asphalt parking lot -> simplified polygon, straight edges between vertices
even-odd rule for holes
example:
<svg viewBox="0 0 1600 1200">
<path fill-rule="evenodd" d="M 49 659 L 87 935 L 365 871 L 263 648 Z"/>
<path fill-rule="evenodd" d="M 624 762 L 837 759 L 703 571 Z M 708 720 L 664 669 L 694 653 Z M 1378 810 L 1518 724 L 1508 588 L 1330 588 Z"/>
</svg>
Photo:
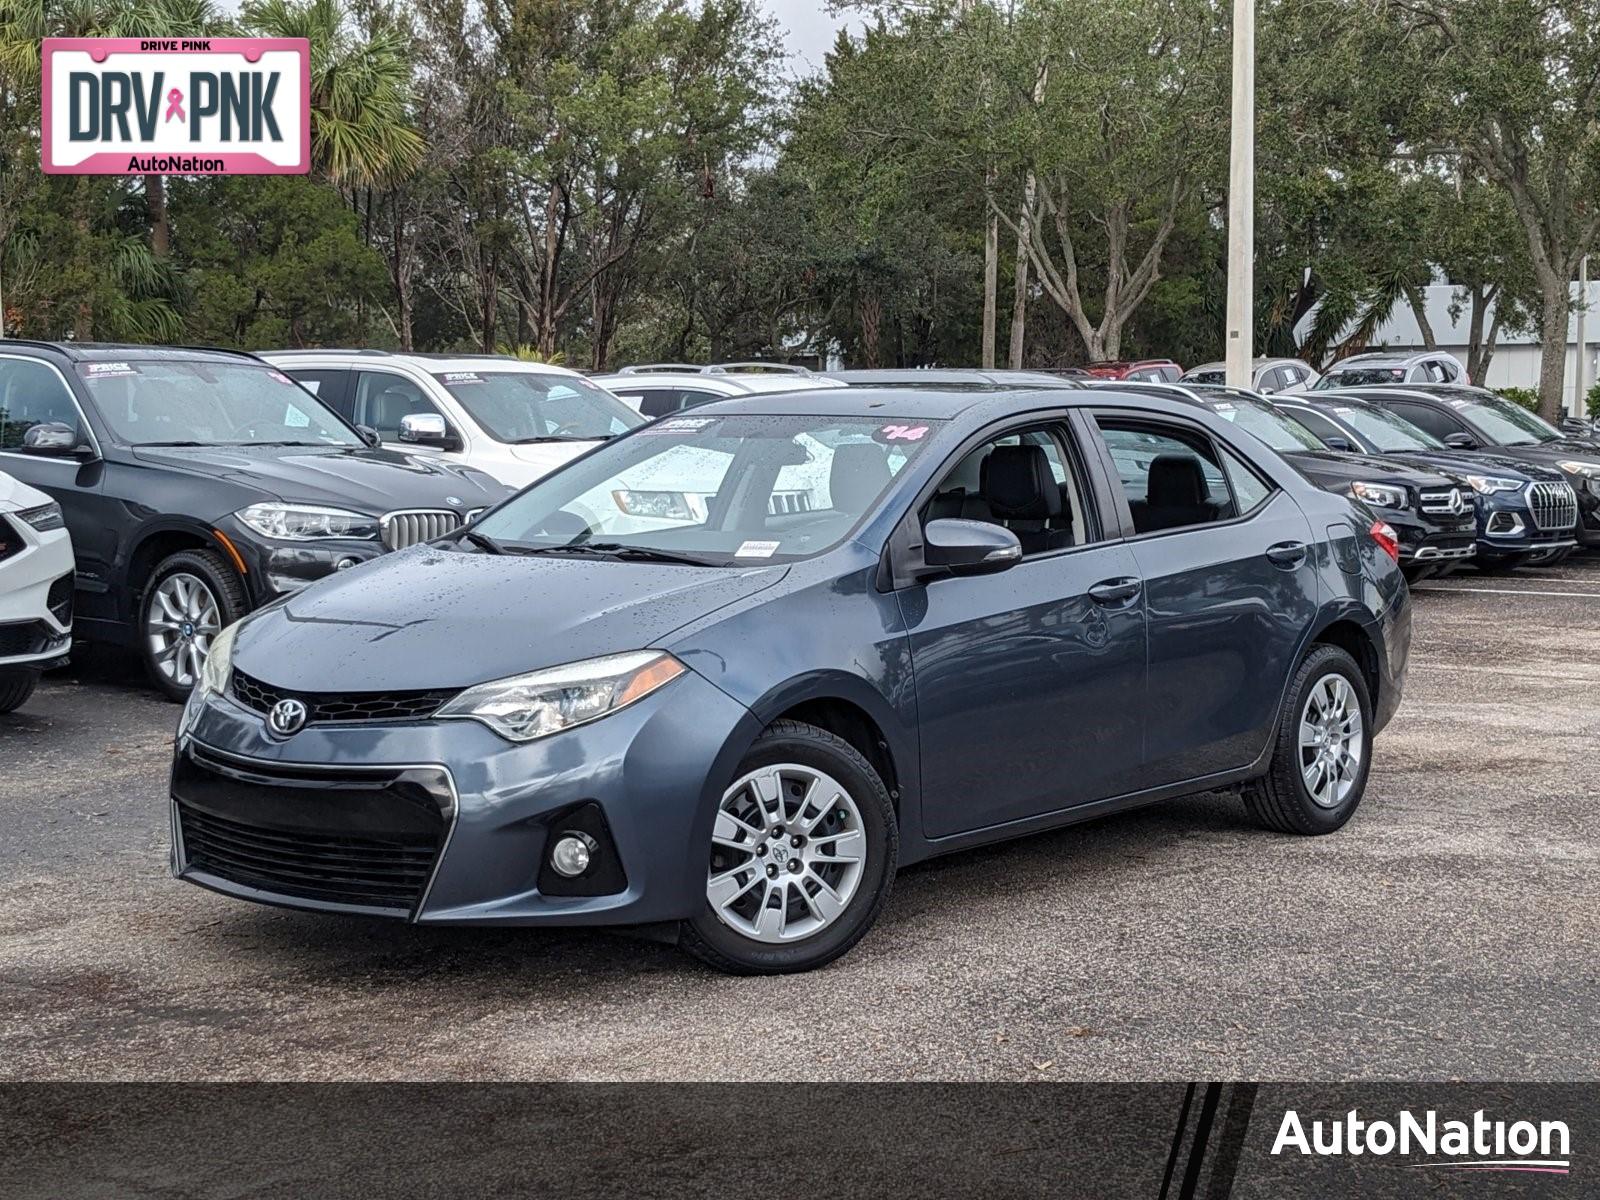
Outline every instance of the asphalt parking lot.
<svg viewBox="0 0 1600 1200">
<path fill-rule="evenodd" d="M 1600 843 L 1595 814 L 1600 646 L 1600 556 L 1505 578 L 1471 574 L 1419 587 L 1408 696 L 1397 720 L 1379 740 L 1368 798 L 1350 826 L 1330 839 L 1295 839 L 1256 831 L 1232 798 L 1206 795 L 907 870 L 876 929 L 845 960 L 810 976 L 728 979 L 659 944 L 601 932 L 428 930 L 253 907 L 168 879 L 165 774 L 177 708 L 158 699 L 117 662 L 92 661 L 53 678 L 21 712 L 0 720 L 0 1077 L 12 1079 L 1228 1079 L 1576 1079 L 1600 1075 Z"/>
</svg>

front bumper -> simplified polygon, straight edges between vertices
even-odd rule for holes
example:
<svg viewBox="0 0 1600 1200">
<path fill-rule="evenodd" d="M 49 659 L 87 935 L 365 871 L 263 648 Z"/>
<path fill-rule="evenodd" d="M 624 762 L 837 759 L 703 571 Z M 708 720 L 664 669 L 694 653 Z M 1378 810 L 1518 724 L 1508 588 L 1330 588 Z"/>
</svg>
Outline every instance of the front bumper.
<svg viewBox="0 0 1600 1200">
<path fill-rule="evenodd" d="M 23 547 L 0 559 L 0 666 L 39 669 L 58 664 L 68 652 L 71 644 L 74 554 L 65 528 L 41 533 L 14 516 L 0 516 L 6 523 L 6 540 L 20 541 Z"/>
<path fill-rule="evenodd" d="M 526 744 L 511 744 L 473 720 L 312 726 L 282 741 L 269 735 L 260 716 L 230 699 L 210 696 L 186 709 L 174 760 L 172 871 L 178 877 L 240 898 L 317 911 L 369 913 L 435 924 L 644 924 L 688 918 L 703 902 L 712 819 L 721 786 L 760 727 L 748 710 L 692 671 L 644 700 L 601 720 Z M 599 895 L 559 895 L 539 881 L 552 835 L 598 807 L 619 871 L 620 889 Z M 197 774 L 221 763 L 237 778 L 196 784 Z M 186 828 L 200 831 L 195 845 L 186 845 Z M 341 838 L 357 852 L 339 859 Z M 379 887 L 364 893 L 347 879 Z M 328 872 L 336 858 L 344 875 Z"/>
<path fill-rule="evenodd" d="M 350 568 L 375 558 L 386 552 L 382 543 L 369 539 L 323 539 L 296 541 L 264 538 L 231 516 L 218 523 L 217 528 L 227 538 L 227 547 L 237 552 L 245 567 L 243 577 L 254 608 L 291 593 L 338 571 Z"/>
<path fill-rule="evenodd" d="M 1578 544 L 1575 529 L 1571 526 L 1547 529 L 1539 526 L 1523 492 L 1496 493 L 1480 497 L 1478 517 L 1478 558 L 1491 561 L 1512 558 L 1535 561 L 1556 556 Z"/>
</svg>

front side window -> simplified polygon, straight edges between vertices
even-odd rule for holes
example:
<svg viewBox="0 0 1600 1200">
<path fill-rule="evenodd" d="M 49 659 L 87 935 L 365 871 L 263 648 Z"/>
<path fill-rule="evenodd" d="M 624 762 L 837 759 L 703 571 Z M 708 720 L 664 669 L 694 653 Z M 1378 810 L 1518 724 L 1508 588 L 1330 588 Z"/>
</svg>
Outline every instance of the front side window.
<svg viewBox="0 0 1600 1200">
<path fill-rule="evenodd" d="M 1559 431 L 1532 412 L 1497 397 L 1457 395 L 1445 401 L 1460 417 L 1484 433 L 1491 444 L 1506 446 L 1529 445 L 1557 440 L 1562 436 Z"/>
<path fill-rule="evenodd" d="M 816 415 L 731 416 L 669 416 L 545 478 L 481 520 L 476 529 L 512 552 L 677 556 L 708 565 L 750 565 L 764 561 L 789 561 L 819 553 L 841 542 L 875 506 L 893 482 L 933 437 L 940 422 L 884 417 L 869 420 Z"/>
<path fill-rule="evenodd" d="M 441 372 L 433 376 L 489 436 L 502 443 L 521 444 L 556 441 L 602 440 L 619 435 L 644 423 L 649 417 L 633 411 L 616 396 L 579 376 L 537 371 L 512 371 L 487 368 Z"/>
<path fill-rule="evenodd" d="M 1361 407 L 1349 406 L 1336 409 L 1339 418 L 1352 428 L 1379 453 L 1407 452 L 1443 449 L 1447 448 L 1442 439 L 1413 422 L 1410 411 L 1405 417 L 1379 407 Z M 1446 432 L 1459 432 L 1458 428 L 1450 428 Z"/>
<path fill-rule="evenodd" d="M 360 372 L 353 405 L 354 424 L 372 427 L 386 442 L 399 441 L 402 420 L 405 416 L 426 414 L 443 415 L 418 384 L 403 376 L 386 372 Z"/>
<path fill-rule="evenodd" d="M 1269 405 L 1258 401 L 1241 398 L 1216 402 L 1211 407 L 1213 412 L 1254 436 L 1273 449 L 1288 453 L 1321 450 L 1326 448 L 1320 440 L 1303 425 Z"/>
<path fill-rule="evenodd" d="M 1088 543 L 1094 539 L 1078 479 L 1063 448 L 1066 434 L 1059 426 L 1008 433 L 995 438 L 964 454 L 942 479 L 921 512 L 923 522 L 944 518 L 959 518 L 1001 525 L 1016 534 L 1026 557 Z"/>
<path fill-rule="evenodd" d="M 1197 433 L 1155 423 L 1103 416 L 1097 422 L 1116 465 L 1137 533 L 1144 534 L 1201 525 L 1233 518 L 1237 513 L 1218 452 L 1209 438 Z"/>
<path fill-rule="evenodd" d="M 22 449 L 27 430 L 38 424 L 61 424 L 77 431 L 81 440 L 84 434 L 74 401 L 65 384 L 52 368 L 43 362 L 21 359 L 0 359 L 0 449 L 13 450 Z"/>
<path fill-rule="evenodd" d="M 148 360 L 122 362 L 98 361 L 78 364 L 76 368 L 102 418 L 118 440 L 130 446 L 173 444 L 230 445 L 252 444 L 362 446 L 362 440 L 338 415 L 282 372 L 263 363 Z"/>
<path fill-rule="evenodd" d="M 1425 405 L 1396 403 L 1383 406 L 1394 412 L 1405 421 L 1415 426 L 1441 442 L 1450 435 L 1469 432 L 1463 424 L 1447 413 Z"/>
</svg>

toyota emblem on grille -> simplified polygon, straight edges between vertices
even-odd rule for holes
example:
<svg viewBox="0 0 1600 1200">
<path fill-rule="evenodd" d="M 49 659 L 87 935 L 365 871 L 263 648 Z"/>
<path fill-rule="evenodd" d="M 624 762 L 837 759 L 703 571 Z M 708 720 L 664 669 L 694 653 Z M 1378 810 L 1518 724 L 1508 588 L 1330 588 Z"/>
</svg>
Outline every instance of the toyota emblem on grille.
<svg viewBox="0 0 1600 1200">
<path fill-rule="evenodd" d="M 286 737 L 295 733 L 305 725 L 308 715 L 308 708 L 302 701 L 292 698 L 287 698 L 278 701 L 268 713 L 267 724 L 273 733 Z"/>
</svg>

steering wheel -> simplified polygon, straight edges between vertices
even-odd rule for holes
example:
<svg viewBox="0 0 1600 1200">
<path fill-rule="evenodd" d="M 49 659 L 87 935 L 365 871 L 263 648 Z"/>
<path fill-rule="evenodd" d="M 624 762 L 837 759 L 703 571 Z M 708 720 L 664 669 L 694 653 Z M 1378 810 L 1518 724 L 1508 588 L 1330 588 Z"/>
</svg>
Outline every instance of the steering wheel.
<svg viewBox="0 0 1600 1200">
<path fill-rule="evenodd" d="M 580 430 L 576 421 L 570 421 L 556 427 L 549 436 L 566 437 L 573 436 L 582 437 L 582 431 Z"/>
<path fill-rule="evenodd" d="M 240 424 L 229 431 L 226 440 L 231 441 L 238 441 L 253 442 L 257 439 L 253 435 L 260 421 L 252 420 Z"/>
</svg>

